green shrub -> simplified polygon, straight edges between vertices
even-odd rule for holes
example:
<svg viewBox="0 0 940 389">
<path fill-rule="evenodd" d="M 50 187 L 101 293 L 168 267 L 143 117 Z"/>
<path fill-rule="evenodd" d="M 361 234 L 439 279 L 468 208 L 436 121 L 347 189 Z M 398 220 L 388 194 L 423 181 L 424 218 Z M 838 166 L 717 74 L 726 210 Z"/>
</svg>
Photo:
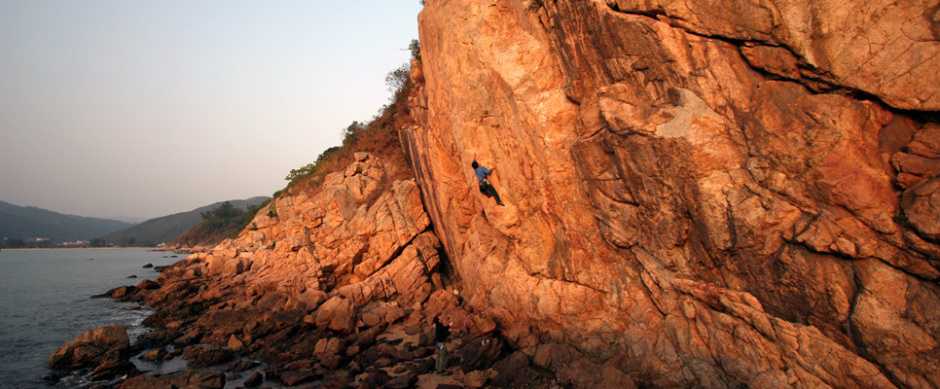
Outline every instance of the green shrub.
<svg viewBox="0 0 940 389">
<path fill-rule="evenodd" d="M 335 146 L 327 149 L 320 154 L 315 161 L 296 169 L 292 169 L 285 178 L 289 182 L 288 187 L 301 179 L 312 175 L 317 172 L 318 166 L 332 154 L 338 151 L 340 147 Z M 351 125 L 344 130 L 344 144 L 346 139 L 355 137 L 358 131 L 361 131 L 362 125 L 354 121 Z M 273 197 L 276 198 L 284 191 L 282 190 L 274 193 Z"/>
<path fill-rule="evenodd" d="M 278 215 L 275 202 L 273 200 L 269 205 L 268 209 L 267 216 L 271 218 L 278 218 Z"/>
</svg>

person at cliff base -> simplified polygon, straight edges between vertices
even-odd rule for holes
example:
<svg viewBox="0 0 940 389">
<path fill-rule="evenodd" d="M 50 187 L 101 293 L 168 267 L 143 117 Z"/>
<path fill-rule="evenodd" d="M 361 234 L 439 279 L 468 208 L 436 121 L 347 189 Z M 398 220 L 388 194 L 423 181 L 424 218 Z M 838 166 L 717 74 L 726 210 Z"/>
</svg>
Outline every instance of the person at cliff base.
<svg viewBox="0 0 940 389">
<path fill-rule="evenodd" d="M 435 367 L 435 371 L 438 373 L 444 373 L 447 367 L 447 351 L 445 343 L 449 335 L 449 329 L 435 317 L 433 321 L 434 329 L 434 340 L 436 344 Z"/>
<path fill-rule="evenodd" d="M 471 164 L 471 165 L 475 172 L 479 185 L 479 191 L 488 197 L 493 197 L 499 206 L 504 206 L 498 193 L 489 181 L 488 178 L 492 173 L 494 169 L 491 169 L 481 165 L 474 159 Z"/>
</svg>

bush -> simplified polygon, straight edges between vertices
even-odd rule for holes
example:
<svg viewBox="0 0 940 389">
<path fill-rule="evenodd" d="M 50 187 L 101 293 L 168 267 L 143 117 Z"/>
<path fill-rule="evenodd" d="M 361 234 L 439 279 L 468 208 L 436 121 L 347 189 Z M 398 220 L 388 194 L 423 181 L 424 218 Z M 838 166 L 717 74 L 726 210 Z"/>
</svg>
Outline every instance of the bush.
<svg viewBox="0 0 940 389">
<path fill-rule="evenodd" d="M 410 65 L 406 63 L 391 71 L 386 77 L 386 84 L 390 92 L 393 92 L 393 99 L 410 83 Z"/>
<path fill-rule="evenodd" d="M 269 205 L 268 209 L 267 216 L 271 218 L 278 218 L 278 215 L 276 207 L 276 203 L 272 200 L 272 201 Z"/>
<path fill-rule="evenodd" d="M 392 95 L 388 104 L 383 105 L 372 119 L 367 122 L 354 121 L 349 125 L 341 130 L 342 144 L 325 150 L 319 155 L 315 161 L 289 171 L 284 180 L 289 182 L 284 191 L 303 181 L 308 185 L 318 185 L 320 178 L 327 172 L 343 167 L 338 165 L 351 158 L 353 152 L 355 148 L 368 147 L 378 139 L 384 139 L 388 136 L 381 135 L 390 125 L 395 113 L 408 109 L 404 105 L 408 91 L 411 87 L 410 68 L 410 63 L 405 63 L 388 73 L 386 77 L 386 84 Z M 420 42 L 415 39 L 409 43 L 408 49 L 414 59 L 420 59 Z M 282 191 L 278 191 L 273 197 L 277 198 Z"/>
<path fill-rule="evenodd" d="M 317 172 L 319 166 L 332 154 L 340 150 L 340 147 L 334 146 L 323 151 L 314 162 L 305 165 L 299 168 L 291 170 L 285 178 L 289 182 L 288 186 L 298 181 L 303 178 L 308 177 Z M 348 138 L 350 143 L 355 138 L 356 134 L 365 126 L 355 121 L 343 131 L 344 141 L 345 145 Z M 276 198 L 284 191 L 282 190 L 274 193 L 273 197 Z"/>
<path fill-rule="evenodd" d="M 353 121 L 350 125 L 343 129 L 342 134 L 343 142 L 342 140 L 343 147 L 347 147 L 355 142 L 357 136 L 367 127 L 365 123 L 361 123 L 357 121 Z M 322 161 L 328 153 L 334 152 L 339 147 L 332 147 L 324 151 L 318 158 L 318 162 Z"/>
</svg>

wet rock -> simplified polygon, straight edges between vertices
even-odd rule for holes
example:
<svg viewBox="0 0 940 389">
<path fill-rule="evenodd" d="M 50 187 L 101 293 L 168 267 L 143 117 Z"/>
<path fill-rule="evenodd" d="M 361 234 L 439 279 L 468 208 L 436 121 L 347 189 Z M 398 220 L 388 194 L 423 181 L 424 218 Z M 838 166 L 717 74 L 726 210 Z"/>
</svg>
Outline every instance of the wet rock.
<svg viewBox="0 0 940 389">
<path fill-rule="evenodd" d="M 260 386 L 263 382 L 264 378 L 261 372 L 254 372 L 248 376 L 244 382 L 245 386 L 250 388 L 252 387 L 256 387 Z"/>
<path fill-rule="evenodd" d="M 133 275 L 133 274 L 126 277 L 128 279 L 136 279 L 137 277 L 137 275 Z"/>
<path fill-rule="evenodd" d="M 152 263 L 148 263 L 144 265 L 141 267 L 145 269 L 152 268 L 155 266 Z"/>
</svg>

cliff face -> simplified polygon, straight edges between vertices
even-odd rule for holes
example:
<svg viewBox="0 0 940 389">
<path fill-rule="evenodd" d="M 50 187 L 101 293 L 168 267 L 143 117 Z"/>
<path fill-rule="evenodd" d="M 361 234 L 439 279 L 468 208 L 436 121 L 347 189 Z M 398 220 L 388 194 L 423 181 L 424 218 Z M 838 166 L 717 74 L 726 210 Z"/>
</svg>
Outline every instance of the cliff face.
<svg viewBox="0 0 940 389">
<path fill-rule="evenodd" d="M 552 368 L 554 350 L 571 345 L 587 358 L 654 386 L 761 387 L 940 387 L 940 130 L 940 19 L 936 2 L 723 1 L 429 0 L 420 18 L 423 66 L 413 74 L 423 85 L 410 100 L 418 123 L 400 132 L 435 230 L 444 247 L 467 305 L 497 319 L 507 339 Z M 478 192 L 470 163 L 474 159 L 495 170 L 493 181 L 507 207 L 499 207 Z"/>
<path fill-rule="evenodd" d="M 232 354 L 266 360 L 264 379 L 290 386 L 315 381 L 328 387 L 466 386 L 624 388 L 634 387 L 940 387 L 940 41 L 940 5 L 926 2 L 541 0 L 428 0 L 420 17 L 421 59 L 413 63 L 410 84 L 370 129 L 325 160 L 315 175 L 288 188 L 237 237 L 165 270 L 157 282 L 114 291 L 110 296 L 145 301 L 157 309 L 143 342 L 155 356 L 183 354 L 194 368 L 227 362 Z M 450 376 L 431 375 L 437 325 L 449 327 Z M 507 206 L 501 207 L 478 191 L 471 160 L 495 169 L 492 180 Z M 189 373 L 165 377 L 136 376 L 123 387 L 165 386 L 198 378 Z M 240 372 L 244 359 L 226 367 Z"/>
</svg>

